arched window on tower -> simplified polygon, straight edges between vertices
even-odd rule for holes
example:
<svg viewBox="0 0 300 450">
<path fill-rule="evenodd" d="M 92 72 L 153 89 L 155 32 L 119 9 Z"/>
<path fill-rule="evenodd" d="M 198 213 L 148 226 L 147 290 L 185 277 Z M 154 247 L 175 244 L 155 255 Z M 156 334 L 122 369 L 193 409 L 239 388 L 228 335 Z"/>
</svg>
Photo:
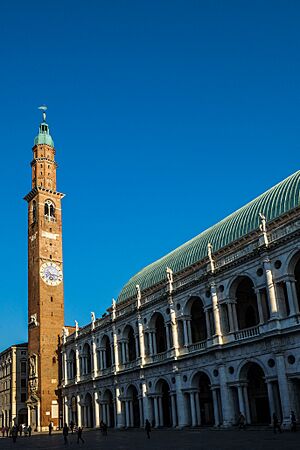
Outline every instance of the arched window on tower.
<svg viewBox="0 0 300 450">
<path fill-rule="evenodd" d="M 44 207 L 44 214 L 45 218 L 49 221 L 55 221 L 55 209 L 54 205 L 50 200 L 46 200 Z"/>
<path fill-rule="evenodd" d="M 37 218 L 37 215 L 36 202 L 37 201 L 33 200 L 32 205 L 32 223 L 35 223 Z"/>
</svg>

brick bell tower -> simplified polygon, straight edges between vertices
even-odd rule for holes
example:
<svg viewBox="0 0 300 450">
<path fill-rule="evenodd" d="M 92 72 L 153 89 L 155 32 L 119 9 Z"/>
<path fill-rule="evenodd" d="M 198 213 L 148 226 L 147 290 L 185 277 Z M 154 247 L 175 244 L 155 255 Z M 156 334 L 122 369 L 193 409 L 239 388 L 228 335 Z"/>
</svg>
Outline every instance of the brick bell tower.
<svg viewBox="0 0 300 450">
<path fill-rule="evenodd" d="M 33 159 L 31 163 L 32 173 L 32 183 L 31 190 L 24 199 L 28 202 L 28 362 L 29 366 L 28 385 L 28 421 L 34 430 L 42 431 L 48 429 L 49 423 L 53 422 L 54 427 L 59 425 L 60 406 L 59 402 L 58 387 L 60 379 L 59 360 L 59 351 L 60 337 L 64 323 L 63 261 L 62 252 L 62 223 L 61 200 L 65 195 L 56 190 L 56 174 L 55 149 L 46 119 L 46 107 L 39 107 L 43 112 L 43 119 L 39 127 L 39 131 L 34 141 L 33 152 Z"/>
</svg>

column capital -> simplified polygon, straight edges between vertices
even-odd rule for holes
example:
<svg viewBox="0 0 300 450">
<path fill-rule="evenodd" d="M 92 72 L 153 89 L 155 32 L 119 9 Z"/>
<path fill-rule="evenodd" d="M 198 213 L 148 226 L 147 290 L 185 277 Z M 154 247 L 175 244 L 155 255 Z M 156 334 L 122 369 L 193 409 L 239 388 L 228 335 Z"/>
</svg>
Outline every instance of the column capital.
<svg viewBox="0 0 300 450">
<path fill-rule="evenodd" d="M 269 256 L 265 255 L 262 260 L 263 264 L 270 264 L 271 262 L 271 260 Z"/>
<path fill-rule="evenodd" d="M 209 286 L 212 291 L 214 291 L 215 294 L 216 292 L 216 282 L 213 280 L 209 282 Z"/>
</svg>

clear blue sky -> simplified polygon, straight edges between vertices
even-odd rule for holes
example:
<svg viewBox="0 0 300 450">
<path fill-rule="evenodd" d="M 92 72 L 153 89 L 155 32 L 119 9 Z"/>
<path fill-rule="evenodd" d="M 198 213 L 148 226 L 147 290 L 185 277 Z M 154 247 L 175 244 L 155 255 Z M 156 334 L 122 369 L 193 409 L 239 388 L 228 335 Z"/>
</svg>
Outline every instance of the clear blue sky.
<svg viewBox="0 0 300 450">
<path fill-rule="evenodd" d="M 65 302 L 66 324 L 73 324 L 76 318 L 81 326 L 90 320 L 90 310 L 100 316 L 117 296 L 123 285 L 135 272 L 202 231 L 290 174 L 299 169 L 300 127 L 300 1 L 209 1 L 175 0 L 53 1 L 49 2 L 2 0 L 0 15 L 0 58 L 1 200 L 1 317 L 0 350 L 27 339 L 27 207 L 22 198 L 30 189 L 30 172 L 31 150 L 40 120 L 39 104 L 48 104 L 48 121 L 57 151 L 58 171 L 58 189 L 68 195 L 63 199 Z"/>
</svg>

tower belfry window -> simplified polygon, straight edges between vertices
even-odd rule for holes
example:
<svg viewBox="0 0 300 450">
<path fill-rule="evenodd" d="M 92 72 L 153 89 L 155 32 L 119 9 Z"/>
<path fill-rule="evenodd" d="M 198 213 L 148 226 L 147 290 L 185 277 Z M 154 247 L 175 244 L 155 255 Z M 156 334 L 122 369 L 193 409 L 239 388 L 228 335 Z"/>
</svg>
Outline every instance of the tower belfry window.
<svg viewBox="0 0 300 450">
<path fill-rule="evenodd" d="M 46 200 L 44 208 L 44 214 L 45 218 L 49 221 L 55 221 L 55 209 L 54 205 L 50 200 Z"/>
</svg>

